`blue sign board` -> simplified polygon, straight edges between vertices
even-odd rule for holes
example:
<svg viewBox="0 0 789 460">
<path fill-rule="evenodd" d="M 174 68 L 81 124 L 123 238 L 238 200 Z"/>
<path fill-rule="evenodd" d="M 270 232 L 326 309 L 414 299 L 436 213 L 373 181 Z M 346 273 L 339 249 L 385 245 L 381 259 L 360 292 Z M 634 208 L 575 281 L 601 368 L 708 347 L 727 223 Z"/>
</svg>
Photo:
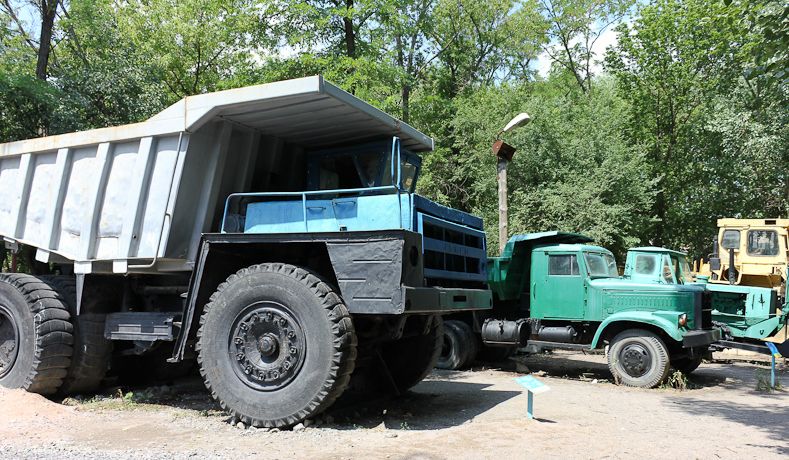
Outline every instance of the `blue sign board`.
<svg viewBox="0 0 789 460">
<path fill-rule="evenodd" d="M 530 375 L 526 375 L 514 379 L 517 383 L 526 389 L 528 398 L 527 403 L 527 416 L 530 420 L 534 418 L 533 399 L 534 394 L 537 394 L 546 392 L 550 389 L 547 385 Z"/>
<path fill-rule="evenodd" d="M 536 378 L 530 375 L 515 378 L 516 383 L 517 383 L 531 392 L 537 394 L 549 391 L 550 388 L 542 382 Z"/>
</svg>

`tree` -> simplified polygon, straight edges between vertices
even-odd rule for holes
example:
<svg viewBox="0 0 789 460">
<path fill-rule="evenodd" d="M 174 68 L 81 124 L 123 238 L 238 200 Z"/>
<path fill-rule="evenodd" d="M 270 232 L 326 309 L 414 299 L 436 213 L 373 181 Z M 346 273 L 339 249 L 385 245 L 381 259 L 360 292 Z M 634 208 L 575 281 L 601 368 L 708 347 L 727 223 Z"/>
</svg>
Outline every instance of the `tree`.
<svg viewBox="0 0 789 460">
<path fill-rule="evenodd" d="M 27 3 L 38 11 L 40 19 L 38 26 L 39 37 L 37 41 L 32 38 L 35 29 L 28 31 L 20 17 L 19 11 L 23 8 L 24 4 L 18 4 L 9 0 L 0 0 L 0 8 L 13 22 L 17 32 L 36 54 L 35 76 L 40 80 L 46 80 L 49 74 L 49 65 L 53 48 L 52 42 L 54 35 L 56 18 L 59 11 L 65 11 L 66 3 L 61 0 L 29 0 Z"/>
<path fill-rule="evenodd" d="M 130 0 L 116 5 L 116 20 L 122 36 L 131 42 L 136 50 L 152 65 L 149 76 L 162 82 L 167 88 L 173 101 L 185 96 L 219 89 L 228 86 L 238 72 L 253 66 L 253 60 L 266 45 L 264 19 L 259 16 L 259 4 L 242 0 Z"/>
<path fill-rule="evenodd" d="M 539 0 L 540 10 L 546 22 L 549 40 L 544 46 L 544 50 L 554 63 L 558 64 L 572 75 L 581 90 L 587 92 L 591 90 L 593 77 L 592 66 L 596 57 L 595 47 L 600 37 L 613 26 L 622 21 L 633 5 L 634 0 Z"/>
<path fill-rule="evenodd" d="M 655 175 L 659 180 L 660 188 L 652 211 L 656 220 L 651 232 L 653 243 L 659 245 L 668 242 L 669 215 L 671 207 L 682 202 L 686 191 L 679 171 L 693 159 L 689 134 L 696 117 L 703 112 L 706 103 L 713 94 L 724 93 L 733 87 L 739 67 L 736 50 L 733 46 L 741 35 L 725 6 L 721 3 L 698 0 L 659 0 L 639 10 L 640 16 L 630 25 L 624 23 L 618 26 L 618 45 L 606 55 L 607 69 L 616 77 L 622 94 L 631 104 L 629 129 L 635 139 L 648 145 L 649 159 Z"/>
</svg>

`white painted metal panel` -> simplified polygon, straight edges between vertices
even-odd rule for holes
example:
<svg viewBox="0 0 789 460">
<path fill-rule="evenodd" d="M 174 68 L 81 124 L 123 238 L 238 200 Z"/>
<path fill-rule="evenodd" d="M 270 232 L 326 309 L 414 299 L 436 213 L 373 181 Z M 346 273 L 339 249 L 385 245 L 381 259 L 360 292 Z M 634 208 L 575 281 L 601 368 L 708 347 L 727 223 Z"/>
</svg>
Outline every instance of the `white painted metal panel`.
<svg viewBox="0 0 789 460">
<path fill-rule="evenodd" d="M 11 157 L 13 158 L 0 159 L 0 234 L 8 236 L 13 236 L 16 223 L 15 209 L 20 198 L 17 183 L 20 166 L 20 157 Z"/>
<path fill-rule="evenodd" d="M 57 152 L 36 155 L 33 159 L 32 172 L 32 180 L 26 205 L 23 210 L 24 218 L 21 239 L 30 242 L 37 247 L 49 247 L 49 229 L 45 228 L 45 220 L 51 205 L 53 194 L 59 187 L 60 183 L 55 181 Z"/>
<path fill-rule="evenodd" d="M 139 196 L 130 193 L 138 159 L 139 142 L 126 142 L 115 146 L 111 155 L 107 185 L 105 190 L 99 218 L 95 259 L 107 260 L 127 257 L 126 251 L 121 252 L 120 240 L 125 222 L 124 217 L 129 207 L 137 208 Z"/>
</svg>

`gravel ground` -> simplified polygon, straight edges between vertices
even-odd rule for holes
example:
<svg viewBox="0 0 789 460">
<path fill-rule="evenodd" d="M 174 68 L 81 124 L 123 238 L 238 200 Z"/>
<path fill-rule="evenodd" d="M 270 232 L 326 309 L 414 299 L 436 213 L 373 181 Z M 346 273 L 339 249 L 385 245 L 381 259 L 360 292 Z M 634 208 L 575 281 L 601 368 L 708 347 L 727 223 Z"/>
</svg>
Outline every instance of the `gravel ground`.
<svg viewBox="0 0 789 460">
<path fill-rule="evenodd" d="M 54 402 L 19 391 L 0 390 L 0 458 L 42 459 L 170 459 L 193 458 L 391 458 L 395 459 L 516 458 L 788 458 L 789 391 L 757 392 L 757 383 L 768 375 L 766 366 L 736 357 L 704 365 L 690 378 L 690 388 L 683 391 L 671 388 L 644 390 L 613 385 L 602 356 L 570 353 L 524 357 L 501 368 L 478 368 L 462 372 L 438 371 L 403 397 L 362 402 L 345 401 L 325 415 L 292 432 L 234 426 L 210 399 L 198 380 L 183 380 L 172 385 L 125 390 L 111 389 L 107 396 Z M 535 396 L 535 420 L 525 419 L 526 397 L 513 379 L 529 369 L 551 387 L 551 392 Z M 782 364 L 780 378 L 789 381 L 787 370 Z"/>
</svg>

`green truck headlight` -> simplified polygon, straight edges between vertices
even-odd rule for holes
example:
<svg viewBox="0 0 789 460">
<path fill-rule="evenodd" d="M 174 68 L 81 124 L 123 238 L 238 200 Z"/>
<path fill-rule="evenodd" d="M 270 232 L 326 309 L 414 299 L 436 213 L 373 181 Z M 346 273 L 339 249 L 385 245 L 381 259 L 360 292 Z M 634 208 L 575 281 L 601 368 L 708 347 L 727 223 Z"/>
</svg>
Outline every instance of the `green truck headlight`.
<svg viewBox="0 0 789 460">
<path fill-rule="evenodd" d="M 685 327 L 687 324 L 687 314 L 682 313 L 678 318 L 678 323 L 679 327 Z"/>
</svg>

